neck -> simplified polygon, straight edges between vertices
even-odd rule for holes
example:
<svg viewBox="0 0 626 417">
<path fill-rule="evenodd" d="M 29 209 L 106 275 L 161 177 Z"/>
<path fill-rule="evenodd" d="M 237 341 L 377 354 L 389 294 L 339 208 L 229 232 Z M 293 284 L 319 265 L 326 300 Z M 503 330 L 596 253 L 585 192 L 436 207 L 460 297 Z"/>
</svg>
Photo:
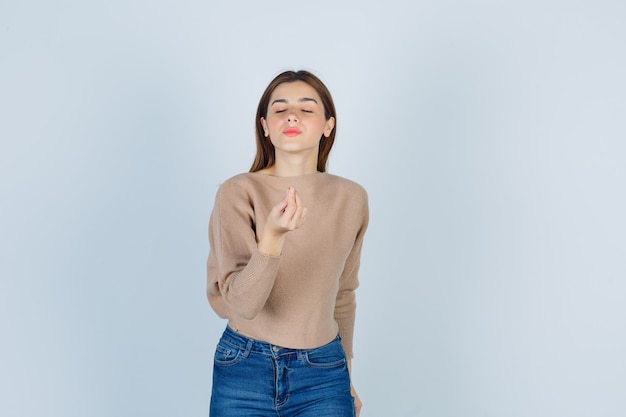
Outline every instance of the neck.
<svg viewBox="0 0 626 417">
<path fill-rule="evenodd" d="M 275 164 L 271 167 L 272 175 L 285 177 L 294 176 L 300 176 L 317 172 L 317 154 L 314 159 L 312 158 L 299 158 L 295 156 L 286 157 L 277 153 Z"/>
</svg>

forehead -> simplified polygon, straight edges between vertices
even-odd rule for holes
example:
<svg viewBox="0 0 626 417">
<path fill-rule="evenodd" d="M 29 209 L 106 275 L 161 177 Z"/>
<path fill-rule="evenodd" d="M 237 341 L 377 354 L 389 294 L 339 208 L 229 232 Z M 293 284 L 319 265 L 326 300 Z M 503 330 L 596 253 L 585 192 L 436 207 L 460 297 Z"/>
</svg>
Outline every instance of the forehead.
<svg viewBox="0 0 626 417">
<path fill-rule="evenodd" d="M 302 98 L 312 98 L 316 100 L 320 103 L 321 101 L 318 93 L 312 86 L 302 81 L 282 83 L 275 88 L 270 98 L 270 105 L 274 100 L 281 99 L 285 99 L 289 101 L 296 101 Z"/>
</svg>

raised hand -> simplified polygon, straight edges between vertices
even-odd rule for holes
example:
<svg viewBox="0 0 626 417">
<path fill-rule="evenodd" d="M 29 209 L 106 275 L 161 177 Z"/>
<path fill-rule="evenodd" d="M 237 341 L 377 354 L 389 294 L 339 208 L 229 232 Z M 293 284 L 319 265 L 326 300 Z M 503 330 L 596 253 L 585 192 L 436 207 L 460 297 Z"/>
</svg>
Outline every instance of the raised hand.
<svg viewBox="0 0 626 417">
<path fill-rule="evenodd" d="M 297 191 L 294 187 L 290 187 L 287 191 L 285 198 L 280 202 L 274 206 L 268 216 L 265 227 L 259 240 L 258 247 L 261 252 L 273 256 L 277 256 L 281 254 L 286 233 L 298 229 L 305 221 L 307 209 L 303 205 Z"/>
</svg>

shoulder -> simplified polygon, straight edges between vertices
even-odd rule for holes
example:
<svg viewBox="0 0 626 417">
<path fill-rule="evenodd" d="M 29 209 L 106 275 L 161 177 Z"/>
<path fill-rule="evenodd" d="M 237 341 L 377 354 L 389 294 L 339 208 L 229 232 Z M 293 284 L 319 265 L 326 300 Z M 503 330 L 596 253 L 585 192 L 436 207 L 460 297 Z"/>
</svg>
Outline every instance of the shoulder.
<svg viewBox="0 0 626 417">
<path fill-rule="evenodd" d="M 367 192 L 363 186 L 356 182 L 352 180 L 336 175 L 325 173 L 324 175 L 329 185 L 335 187 L 343 192 L 355 197 L 359 197 L 363 199 L 367 200 Z"/>
<path fill-rule="evenodd" d="M 242 185 L 251 183 L 254 179 L 254 178 L 255 173 L 245 172 L 233 176 L 229 178 L 222 183 L 222 186 L 227 185 L 225 186 L 236 185 Z"/>
<path fill-rule="evenodd" d="M 229 178 L 219 185 L 218 193 L 222 194 L 239 193 L 244 190 L 254 188 L 257 182 L 254 177 L 254 174 L 248 173 L 247 172 L 238 174 Z"/>
<path fill-rule="evenodd" d="M 248 173 L 241 173 L 227 179 L 219 185 L 215 195 L 215 205 L 221 205 L 225 204 L 229 206 L 235 204 L 240 204 L 250 199 L 250 195 L 255 186 L 250 179 Z"/>
<path fill-rule="evenodd" d="M 341 216 L 348 216 L 356 222 L 359 222 L 360 228 L 367 227 L 369 220 L 369 209 L 368 194 L 364 187 L 357 182 L 335 175 L 329 174 L 325 174 L 329 186 L 325 188 L 334 190 L 333 194 L 334 207 Z"/>
</svg>

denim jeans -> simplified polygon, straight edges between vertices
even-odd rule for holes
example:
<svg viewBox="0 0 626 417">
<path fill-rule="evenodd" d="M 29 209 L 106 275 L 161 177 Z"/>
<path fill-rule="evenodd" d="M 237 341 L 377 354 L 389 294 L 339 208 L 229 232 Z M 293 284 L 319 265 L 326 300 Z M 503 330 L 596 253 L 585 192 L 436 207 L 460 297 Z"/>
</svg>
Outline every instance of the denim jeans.
<svg viewBox="0 0 626 417">
<path fill-rule="evenodd" d="M 346 358 L 339 336 L 326 345 L 312 349 L 294 349 L 281 347 L 246 337 L 227 327 L 216 348 L 214 363 L 212 392 L 209 415 L 215 417 L 355 417 L 354 400 L 350 392 L 350 383 Z"/>
</svg>

